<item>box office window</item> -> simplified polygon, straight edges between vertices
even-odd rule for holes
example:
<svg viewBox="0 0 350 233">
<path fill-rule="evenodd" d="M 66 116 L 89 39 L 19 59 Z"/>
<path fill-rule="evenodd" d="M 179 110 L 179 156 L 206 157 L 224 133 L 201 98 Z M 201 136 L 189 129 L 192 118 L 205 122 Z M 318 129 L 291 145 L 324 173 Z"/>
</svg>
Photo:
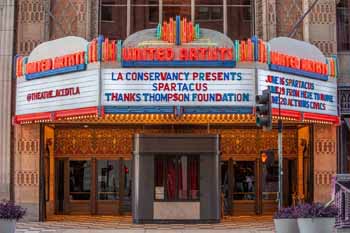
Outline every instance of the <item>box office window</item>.
<svg viewBox="0 0 350 233">
<path fill-rule="evenodd" d="M 158 200 L 172 201 L 185 200 L 199 200 L 199 156 L 179 155 L 181 156 L 157 156 L 155 159 L 155 199 Z"/>
</svg>

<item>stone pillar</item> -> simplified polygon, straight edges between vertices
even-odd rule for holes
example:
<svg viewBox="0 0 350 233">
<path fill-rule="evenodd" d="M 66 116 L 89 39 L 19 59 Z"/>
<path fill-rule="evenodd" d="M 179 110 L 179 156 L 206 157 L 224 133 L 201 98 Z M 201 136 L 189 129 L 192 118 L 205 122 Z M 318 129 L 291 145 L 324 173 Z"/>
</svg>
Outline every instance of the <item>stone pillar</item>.
<svg viewBox="0 0 350 233">
<path fill-rule="evenodd" d="M 328 202 L 331 198 L 331 193 L 332 189 L 331 184 L 331 179 L 336 173 L 336 163 L 337 159 L 336 152 L 336 143 L 337 139 L 336 130 L 336 126 L 330 125 L 315 125 L 314 128 L 314 202 Z"/>
<path fill-rule="evenodd" d="M 267 41 L 275 37 L 276 37 L 276 0 L 256 0 L 255 12 L 256 16 L 255 15 L 256 29 L 256 34 L 261 38 L 266 41 Z"/>
<path fill-rule="evenodd" d="M 11 144 L 10 145 L 11 135 L 11 89 L 12 71 L 13 51 L 14 29 L 14 11 L 15 7 L 14 0 L 2 0 L 0 4 L 0 76 L 0 199 L 10 199 L 10 160 L 11 154 L 10 150 Z"/>
<path fill-rule="evenodd" d="M 15 201 L 27 209 L 27 213 L 25 217 L 26 220 L 35 221 L 39 221 L 39 172 L 40 150 L 40 126 L 36 124 L 37 125 L 15 125 L 15 181 L 14 183 L 15 187 Z"/>
</svg>

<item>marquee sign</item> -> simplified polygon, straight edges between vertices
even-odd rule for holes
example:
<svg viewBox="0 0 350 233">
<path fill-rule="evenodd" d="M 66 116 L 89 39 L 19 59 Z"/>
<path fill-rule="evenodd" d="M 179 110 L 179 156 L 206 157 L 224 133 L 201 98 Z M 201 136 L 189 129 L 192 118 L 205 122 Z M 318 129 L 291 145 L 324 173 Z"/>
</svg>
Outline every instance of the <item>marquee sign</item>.
<svg viewBox="0 0 350 233">
<path fill-rule="evenodd" d="M 327 81 L 329 76 L 334 77 L 336 76 L 336 63 L 334 58 L 326 58 L 320 50 L 315 46 L 307 42 L 285 37 L 279 37 L 273 39 L 269 41 L 269 51 L 270 49 L 268 65 L 270 70 L 297 75 L 320 80 Z"/>
<path fill-rule="evenodd" d="M 244 69 L 152 69 L 106 69 L 102 70 L 102 85 L 101 104 L 107 106 L 164 106 L 168 105 L 179 106 L 248 106 L 252 107 L 254 103 L 255 82 L 254 77 L 254 70 Z"/>
<path fill-rule="evenodd" d="M 324 120 L 336 123 L 338 119 L 336 92 L 337 62 L 336 57 L 327 57 L 315 46 L 306 42 L 284 37 L 275 38 L 267 42 L 253 36 L 245 40 L 232 40 L 220 32 L 200 28 L 199 25 L 178 17 L 159 24 L 156 28 L 144 30 L 131 35 L 123 41 L 119 40 L 111 40 L 101 35 L 89 42 L 82 38 L 69 36 L 40 44 L 27 56 L 16 56 L 16 68 L 17 86 L 15 122 L 28 122 L 40 119 L 60 119 L 75 116 L 101 116 L 105 113 L 110 114 L 133 113 L 180 114 L 252 114 L 255 104 L 255 95 L 268 88 L 272 93 L 274 110 L 280 102 L 285 116 L 290 116 L 298 120 Z M 256 66 L 268 69 L 256 71 Z M 277 98 L 281 92 L 281 99 Z"/>
<path fill-rule="evenodd" d="M 331 78 L 327 81 L 323 81 L 306 78 L 298 76 L 281 73 L 262 70 L 258 70 L 258 93 L 262 93 L 262 90 L 269 89 L 272 94 L 272 100 L 273 108 L 278 108 L 279 100 L 281 104 L 281 109 L 309 113 L 334 116 L 338 116 L 337 107 L 337 83 L 335 78 Z M 280 100 L 279 99 L 279 93 L 281 93 Z"/>
<path fill-rule="evenodd" d="M 30 114 L 33 113 L 49 112 L 98 106 L 99 80 L 99 73 L 97 69 L 79 72 L 54 76 L 43 79 L 37 79 L 28 81 L 24 79 L 17 79 L 16 115 Z"/>
</svg>

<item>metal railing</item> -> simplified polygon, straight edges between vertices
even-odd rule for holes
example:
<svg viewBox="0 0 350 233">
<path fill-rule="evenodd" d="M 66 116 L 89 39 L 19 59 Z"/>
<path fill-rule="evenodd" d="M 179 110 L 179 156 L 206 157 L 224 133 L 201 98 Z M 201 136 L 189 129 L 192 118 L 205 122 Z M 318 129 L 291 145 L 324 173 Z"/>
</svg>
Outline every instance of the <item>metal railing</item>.
<svg viewBox="0 0 350 233">
<path fill-rule="evenodd" d="M 350 114 L 350 91 L 346 90 L 342 91 L 339 91 L 339 93 L 338 97 L 339 101 L 340 109 L 339 109 L 341 114 Z"/>
<path fill-rule="evenodd" d="M 334 180 L 333 179 L 334 185 L 334 197 L 335 205 L 337 206 L 338 210 L 338 215 L 336 218 L 336 222 L 335 224 L 336 228 L 350 228 L 350 174 L 338 174 Z"/>
</svg>

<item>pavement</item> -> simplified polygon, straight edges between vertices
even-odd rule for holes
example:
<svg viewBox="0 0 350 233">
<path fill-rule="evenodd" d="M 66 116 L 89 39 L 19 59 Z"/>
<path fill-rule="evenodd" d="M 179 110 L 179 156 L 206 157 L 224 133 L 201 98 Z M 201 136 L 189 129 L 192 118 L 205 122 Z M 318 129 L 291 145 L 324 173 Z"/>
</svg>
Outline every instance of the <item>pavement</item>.
<svg viewBox="0 0 350 233">
<path fill-rule="evenodd" d="M 121 217 L 116 216 L 100 217 L 83 216 L 73 217 L 58 216 L 46 222 L 21 222 L 17 223 L 16 233 L 103 233 L 183 233 L 193 233 L 197 232 L 204 233 L 214 232 L 223 233 L 273 233 L 274 231 L 273 221 L 271 216 L 253 217 L 249 216 L 243 217 L 228 217 L 222 220 L 222 222 L 218 224 L 132 224 L 131 217 L 127 216 Z"/>
</svg>

